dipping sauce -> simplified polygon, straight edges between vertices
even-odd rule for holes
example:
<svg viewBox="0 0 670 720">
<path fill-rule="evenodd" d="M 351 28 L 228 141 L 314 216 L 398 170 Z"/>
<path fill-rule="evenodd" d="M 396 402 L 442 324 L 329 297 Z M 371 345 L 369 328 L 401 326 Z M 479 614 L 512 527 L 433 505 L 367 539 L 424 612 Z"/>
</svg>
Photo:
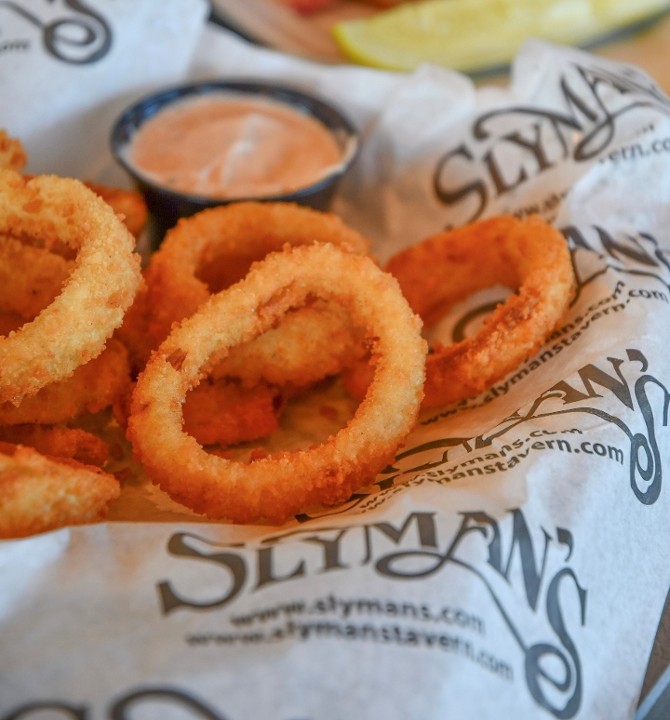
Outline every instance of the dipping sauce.
<svg viewBox="0 0 670 720">
<path fill-rule="evenodd" d="M 178 101 L 142 124 L 128 149 L 128 161 L 143 175 L 154 182 L 177 192 L 213 198 L 248 198 L 286 194 L 313 184 L 343 162 L 343 153 L 330 131 L 317 120 L 272 100 L 251 98 L 240 95 L 209 93 L 205 96 Z"/>
</svg>

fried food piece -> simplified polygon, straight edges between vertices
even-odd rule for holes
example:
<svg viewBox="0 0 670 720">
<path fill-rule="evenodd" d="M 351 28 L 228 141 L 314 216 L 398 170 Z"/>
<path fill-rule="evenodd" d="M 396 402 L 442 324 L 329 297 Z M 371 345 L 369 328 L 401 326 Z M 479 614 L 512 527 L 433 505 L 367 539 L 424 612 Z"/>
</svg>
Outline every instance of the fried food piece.
<svg viewBox="0 0 670 720">
<path fill-rule="evenodd" d="M 146 291 L 138 297 L 137 307 L 132 308 L 121 335 L 137 357 L 143 355 L 145 363 L 149 352 L 164 340 L 175 323 L 193 314 L 211 294 L 229 286 L 244 277 L 252 264 L 271 252 L 281 250 L 284 245 L 296 246 L 318 242 L 328 242 L 358 254 L 369 254 L 369 241 L 344 223 L 334 214 L 318 211 L 292 203 L 241 202 L 202 211 L 191 217 L 182 219 L 168 232 L 159 249 L 151 258 L 145 273 Z M 310 357 L 301 355 L 299 367 L 286 368 L 292 375 L 301 370 L 315 377 L 322 377 L 341 361 L 353 343 L 347 319 L 335 312 L 324 319 L 322 336 L 330 332 L 330 340 L 323 343 L 323 352 Z M 253 350 L 248 347 L 243 364 L 246 368 L 246 377 L 269 379 L 262 372 L 268 361 L 261 348 L 257 360 L 253 359 Z M 306 334 L 315 330 L 310 323 L 301 337 L 306 342 Z M 316 363 L 326 362 L 327 368 L 320 374 Z M 275 367 L 274 382 L 279 371 Z"/>
<path fill-rule="evenodd" d="M 65 282 L 72 271 L 74 263 L 43 248 L 28 245 L 16 238 L 0 235 L 0 306 L 5 311 L 13 312 L 28 320 L 34 319 L 60 292 Z"/>
<path fill-rule="evenodd" d="M 108 203 L 121 218 L 132 234 L 138 239 L 146 224 L 148 213 L 143 196 L 137 191 L 123 189 L 89 181 L 83 183 Z M 20 140 L 9 135 L 4 129 L 0 128 L 0 168 L 12 170 L 18 173 L 23 171 L 27 163 L 27 154 Z M 27 180 L 35 175 L 25 174 Z"/>
<path fill-rule="evenodd" d="M 121 342 L 112 338 L 98 357 L 77 368 L 71 377 L 45 386 L 34 395 L 27 397 L 17 406 L 10 402 L 0 403 L 0 425 L 10 425 L 28 423 L 52 424 L 69 420 L 85 413 L 96 413 L 112 405 L 130 384 L 131 380 L 127 349 Z"/>
<path fill-rule="evenodd" d="M 148 211 L 143 197 L 139 192 L 100 184 L 85 180 L 85 185 L 96 193 L 109 205 L 121 219 L 133 236 L 139 238 L 147 223 Z"/>
<path fill-rule="evenodd" d="M 435 407 L 477 395 L 516 368 L 539 349 L 564 316 L 574 295 L 575 279 L 569 248 L 561 233 L 536 215 L 520 221 L 509 216 L 500 216 L 441 233 L 395 255 L 385 268 L 396 277 L 412 308 L 430 327 L 451 306 L 476 291 L 499 283 L 515 291 L 487 317 L 482 327 L 474 336 L 448 346 L 435 344 L 427 358 L 424 407 Z"/>
<path fill-rule="evenodd" d="M 21 172 L 26 164 L 27 160 L 27 155 L 21 142 L 17 139 L 10 136 L 5 130 L 0 128 L 0 168 L 8 169 L 17 172 Z"/>
<path fill-rule="evenodd" d="M 142 275 L 139 289 L 132 304 L 128 309 L 119 328 L 114 335 L 124 344 L 128 351 L 132 377 L 136 377 L 138 373 L 144 366 L 152 351 L 157 346 L 148 331 L 149 315 L 150 311 L 149 302 L 149 294 L 144 275 Z"/>
<path fill-rule="evenodd" d="M 32 447 L 34 449 L 44 455 L 73 460 L 92 466 L 103 467 L 109 458 L 109 449 L 105 441 L 96 435 L 80 428 L 70 427 L 62 424 L 44 425 L 31 423 L 27 424 L 4 426 L 0 426 L 0 441 Z"/>
<path fill-rule="evenodd" d="M 134 251 L 135 240 L 109 206 L 77 180 L 38 175 L 28 181 L 13 171 L 0 170 L 0 235 L 36 238 L 47 245 L 51 239 L 58 239 L 77 251 L 73 269 L 59 294 L 35 319 L 9 335 L 0 337 L 0 401 L 18 405 L 24 397 L 32 395 L 48 384 L 71 376 L 77 367 L 98 356 L 103 350 L 108 339 L 121 324 L 126 310 L 131 304 L 141 281 L 140 258 Z"/>
<path fill-rule="evenodd" d="M 264 384 L 246 388 L 236 383 L 206 379 L 188 393 L 183 406 L 184 431 L 195 438 L 201 445 L 234 445 L 242 442 L 260 439 L 269 435 L 278 428 L 278 418 L 282 403 L 281 395 L 277 389 Z"/>
<path fill-rule="evenodd" d="M 115 477 L 96 468 L 69 460 L 48 458 L 30 448 L 0 442 L 0 538 L 19 538 L 70 525 L 91 523 L 104 519 L 110 502 L 120 494 L 119 482 Z"/>
<path fill-rule="evenodd" d="M 178 501 L 212 518 L 225 518 L 239 523 L 265 519 L 278 523 L 309 505 L 342 503 L 357 488 L 369 482 L 392 458 L 414 426 L 423 392 L 426 344 L 421 335 L 421 324 L 402 295 L 396 281 L 366 256 L 352 254 L 330 244 L 296 246 L 270 254 L 254 265 L 242 281 L 211 297 L 195 314 L 176 326 L 150 359 L 133 392 L 128 432 L 135 454 L 151 479 Z M 264 454 L 248 464 L 207 453 L 194 438 L 183 431 L 181 406 L 188 391 L 197 384 L 212 355 L 258 336 L 273 326 L 289 309 L 301 306 L 314 296 L 343 305 L 373 350 L 375 374 L 368 390 L 348 424 L 323 442 L 307 449 Z"/>
<path fill-rule="evenodd" d="M 230 377 L 239 379 L 246 383 L 263 382 L 279 386 L 290 385 L 297 387 L 305 387 L 338 373 L 365 353 L 358 330 L 352 325 L 345 309 L 333 303 L 316 300 L 312 304 L 301 307 L 298 312 L 287 313 L 278 325 L 250 342 L 233 347 L 226 358 L 220 362 L 215 362 L 212 371 L 213 377 Z"/>
</svg>

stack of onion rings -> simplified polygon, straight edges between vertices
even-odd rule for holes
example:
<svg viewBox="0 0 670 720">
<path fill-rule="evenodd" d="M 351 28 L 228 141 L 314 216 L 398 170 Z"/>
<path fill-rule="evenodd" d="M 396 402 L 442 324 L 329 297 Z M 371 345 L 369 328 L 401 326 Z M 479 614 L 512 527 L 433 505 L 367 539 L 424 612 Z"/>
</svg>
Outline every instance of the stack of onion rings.
<svg viewBox="0 0 670 720">
<path fill-rule="evenodd" d="M 191 315 L 214 292 L 224 289 L 244 276 L 252 263 L 284 247 L 325 241 L 358 254 L 369 254 L 369 241 L 333 214 L 290 203 L 265 203 L 249 201 L 214 208 L 183 219 L 168 232 L 157 252 L 152 255 L 144 275 L 145 284 L 127 315 L 119 335 L 130 349 L 134 372 L 141 370 L 151 353 L 169 333 L 174 324 Z M 285 397 L 336 373 L 363 353 L 358 334 L 341 306 L 312 297 L 307 304 L 282 316 L 280 324 L 252 341 L 236 346 L 222 362 L 212 358 L 211 382 L 202 384 L 187 400 L 185 415 L 188 428 L 198 439 L 215 438 L 218 444 L 228 445 L 261 438 L 276 428 Z M 228 411 L 229 402 L 217 413 L 210 412 L 222 398 L 235 399 L 235 412 Z"/>
<path fill-rule="evenodd" d="M 141 283 L 140 257 L 134 252 L 135 240 L 114 209 L 80 181 L 52 176 L 21 176 L 24 154 L 12 169 L 0 169 L 0 446 L 0 537 L 19 537 L 68 525 L 102 519 L 110 501 L 120 494 L 118 479 L 100 469 L 108 460 L 110 449 L 106 441 L 82 427 L 68 425 L 113 406 L 129 390 L 131 380 L 127 349 L 114 336 Z"/>
<path fill-rule="evenodd" d="M 21 146 L 0 131 L 0 177 L 0 537 L 21 536 L 69 524 L 99 520 L 119 491 L 118 480 L 102 471 L 111 451 L 105 440 L 77 425 L 81 418 L 110 408 L 151 480 L 194 512 L 236 522 L 281 521 L 310 506 L 341 503 L 388 464 L 413 428 L 420 408 L 447 404 L 480 393 L 536 352 L 563 316 L 572 298 L 574 278 L 569 250 L 562 235 L 538 218 L 499 217 L 436 235 L 394 256 L 383 272 L 369 256 L 369 242 L 334 215 L 287 203 L 242 202 L 201 212 L 172 228 L 142 275 L 133 248 L 146 220 L 146 209 L 135 193 L 55 177 L 19 175 L 26 161 Z M 348 385 L 361 400 L 350 421 L 326 439 L 298 450 L 252 451 L 250 461 L 235 460 L 221 447 L 268 436 L 277 429 L 285 400 L 322 379 L 348 372 Z M 502 284 L 514 290 L 472 337 L 449 346 L 435 344 L 427 356 L 421 323 L 430 326 L 455 303 L 481 288 Z"/>
<path fill-rule="evenodd" d="M 176 327 L 149 360 L 134 389 L 127 434 L 148 475 L 176 500 L 212 518 L 226 518 L 235 522 L 250 522 L 265 519 L 278 523 L 311 504 L 334 504 L 345 500 L 353 490 L 366 483 L 390 461 L 415 423 L 422 396 L 426 347 L 418 317 L 411 311 L 394 278 L 380 270 L 370 258 L 343 251 L 330 244 L 299 246 L 272 253 L 256 264 L 240 282 L 209 298 L 195 314 Z M 210 360 L 272 328 L 289 309 L 306 304 L 312 296 L 343 305 L 372 348 L 374 375 L 366 394 L 348 425 L 320 445 L 295 452 L 284 451 L 245 463 L 208 454 L 195 439 L 183 431 L 181 405 L 190 389 L 198 384 Z"/>
</svg>

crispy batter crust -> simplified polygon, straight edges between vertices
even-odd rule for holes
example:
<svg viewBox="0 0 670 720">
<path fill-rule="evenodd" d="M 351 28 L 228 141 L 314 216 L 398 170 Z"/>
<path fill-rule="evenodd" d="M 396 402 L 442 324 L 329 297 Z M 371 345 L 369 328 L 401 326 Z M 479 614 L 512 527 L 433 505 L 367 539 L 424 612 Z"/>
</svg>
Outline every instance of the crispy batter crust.
<svg viewBox="0 0 670 720">
<path fill-rule="evenodd" d="M 83 524 L 98 521 L 104 517 L 109 503 L 120 494 L 119 483 L 115 477 L 96 468 L 72 461 L 47 458 L 31 448 L 0 443 L 0 538 L 11 538 L 22 537 L 70 525 Z"/>
<path fill-rule="evenodd" d="M 0 441 L 13 444 L 28 446 L 45 455 L 60 459 L 74 460 L 84 464 L 103 468 L 109 457 L 109 448 L 105 440 L 90 432 L 77 427 L 70 427 L 64 424 L 53 424 L 25 423 L 27 424 L 0 426 Z"/>
<path fill-rule="evenodd" d="M 138 191 L 123 189 L 86 181 L 85 185 L 96 193 L 112 208 L 135 238 L 139 238 L 147 223 L 148 211 L 143 197 Z"/>
<path fill-rule="evenodd" d="M 0 235 L 37 237 L 48 246 L 49 242 L 58 240 L 77 250 L 74 266 L 59 295 L 33 320 L 14 332 L 0 338 L 0 402 L 11 402 L 18 405 L 24 397 L 34 394 L 49 383 L 70 377 L 78 366 L 98 356 L 104 348 L 107 340 L 119 326 L 137 291 L 141 279 L 139 257 L 134 252 L 135 242 L 133 237 L 106 203 L 78 181 L 52 176 L 37 176 L 28 180 L 9 170 L 0 170 Z"/>
<path fill-rule="evenodd" d="M 23 169 L 27 161 L 27 155 L 21 142 L 16 138 L 11 137 L 4 129 L 0 128 L 0 168 L 4 168 L 19 172 Z"/>
<path fill-rule="evenodd" d="M 248 388 L 231 381 L 206 379 L 187 394 L 183 407 L 184 430 L 195 438 L 201 445 L 232 445 L 265 437 L 271 434 L 278 428 L 282 399 L 278 389 L 265 384 L 258 384 Z"/>
<path fill-rule="evenodd" d="M 0 425 L 13 425 L 27 423 L 53 424 L 69 420 L 83 413 L 96 413 L 110 406 L 125 392 L 131 381 L 127 350 L 121 342 L 111 338 L 100 355 L 87 363 L 78 367 L 70 378 L 46 385 L 34 395 L 27 397 L 17 406 L 10 402 L 0 403 Z"/>
<path fill-rule="evenodd" d="M 5 236 L 0 238 L 0 306 L 3 311 L 13 312 L 19 315 L 25 320 L 32 320 L 51 303 L 61 290 L 73 268 L 73 262 L 44 248 L 28 245 L 16 238 Z"/>
<path fill-rule="evenodd" d="M 253 263 L 286 245 L 296 246 L 318 242 L 328 242 L 358 254 L 369 253 L 369 242 L 335 215 L 290 203 L 240 202 L 203 211 L 181 221 L 169 231 L 157 252 L 153 254 L 145 273 L 146 288 L 140 293 L 122 328 L 122 337 L 129 345 L 140 366 L 148 359 L 149 353 L 167 337 L 173 324 L 192 314 L 212 293 L 227 287 L 241 279 Z M 218 371 L 218 376 L 231 375 L 248 381 L 263 380 L 273 383 L 290 382 L 306 384 L 339 370 L 355 343 L 355 336 L 346 315 L 336 308 L 319 313 L 318 304 L 312 308 L 294 314 L 282 328 L 236 351 L 229 364 Z M 301 343 L 310 345 L 312 353 L 278 352 L 278 347 Z M 316 313 L 318 322 L 313 322 Z"/>
<path fill-rule="evenodd" d="M 387 268 L 397 279 L 410 304 L 429 327 L 452 305 L 475 291 L 498 284 L 505 285 L 515 291 L 487 317 L 481 329 L 473 336 L 449 346 L 439 345 L 433 347 L 427 359 L 424 407 L 434 407 L 477 395 L 510 372 L 538 350 L 563 317 L 574 295 L 575 279 L 568 245 L 561 233 L 537 216 L 519 220 L 505 215 L 439 234 L 399 253 L 389 261 Z"/>
<path fill-rule="evenodd" d="M 127 435 L 149 476 L 174 498 L 199 513 L 243 523 L 264 519 L 279 523 L 302 508 L 315 503 L 334 504 L 345 500 L 353 490 L 371 480 L 390 460 L 414 426 L 422 395 L 426 346 L 421 336 L 421 324 L 400 292 L 396 281 L 366 257 L 347 253 L 329 244 L 287 248 L 256 263 L 242 281 L 209 299 L 196 314 L 177 326 L 154 354 L 138 379 L 133 395 Z M 246 464 L 207 454 L 194 438 L 183 432 L 181 405 L 188 391 L 199 382 L 203 369 L 213 354 L 253 339 L 274 325 L 290 308 L 302 305 L 309 297 L 319 297 L 343 305 L 374 347 L 375 367 L 373 381 L 350 422 L 325 442 L 307 450 L 280 452 Z"/>
</svg>

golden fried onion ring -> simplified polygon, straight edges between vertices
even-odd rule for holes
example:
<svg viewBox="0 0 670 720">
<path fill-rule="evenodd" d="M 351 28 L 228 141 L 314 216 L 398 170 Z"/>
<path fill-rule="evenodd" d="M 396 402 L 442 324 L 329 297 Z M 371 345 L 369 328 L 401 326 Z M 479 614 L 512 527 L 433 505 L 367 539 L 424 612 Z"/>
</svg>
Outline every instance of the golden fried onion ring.
<svg viewBox="0 0 670 720">
<path fill-rule="evenodd" d="M 232 377 L 248 384 L 263 382 L 279 386 L 290 385 L 297 387 L 306 386 L 338 373 L 365 353 L 359 335 L 352 326 L 345 309 L 335 304 L 317 300 L 293 313 L 286 314 L 279 325 L 251 341 L 234 347 L 222 362 L 218 362 L 212 370 L 212 376 L 216 378 Z"/>
<path fill-rule="evenodd" d="M 334 504 L 346 500 L 354 489 L 366 483 L 390 461 L 414 425 L 422 397 L 426 344 L 421 335 L 421 324 L 400 292 L 395 280 L 366 257 L 348 253 L 328 244 L 287 248 L 256 263 L 242 281 L 211 297 L 197 313 L 175 328 L 154 354 L 139 377 L 132 399 L 127 435 L 148 475 L 177 501 L 212 518 L 226 518 L 235 522 L 251 522 L 264 518 L 277 523 L 310 504 Z M 308 449 L 265 456 L 247 464 L 207 454 L 194 438 L 183 432 L 181 405 L 188 391 L 198 383 L 212 355 L 257 336 L 273 326 L 288 310 L 315 296 L 338 302 L 347 308 L 355 325 L 362 328 L 373 350 L 374 374 L 371 384 L 350 422 L 326 441 Z"/>
<path fill-rule="evenodd" d="M 146 225 L 148 216 L 148 210 L 142 194 L 136 191 L 85 181 L 85 185 L 103 199 L 112 208 L 135 238 L 139 238 Z"/>
<path fill-rule="evenodd" d="M 110 338 L 101 354 L 87 363 L 78 367 L 70 378 L 51 383 L 41 389 L 37 393 L 26 398 L 17 406 L 10 402 L 0 403 L 0 425 L 12 425 L 29 423 L 52 424 L 69 420 L 83 413 L 96 413 L 112 405 L 130 384 L 130 369 L 127 350 L 122 343 L 114 338 Z"/>
<path fill-rule="evenodd" d="M 475 396 L 506 375 L 539 349 L 561 320 L 573 297 L 575 281 L 569 248 L 561 233 L 537 216 L 521 220 L 508 216 L 500 216 L 441 233 L 400 252 L 389 260 L 386 270 L 396 277 L 413 310 L 421 316 L 427 326 L 433 324 L 446 309 L 475 291 L 499 284 L 516 290 L 486 318 L 482 327 L 474 336 L 448 346 L 436 344 L 427 359 L 424 407 L 434 407 Z"/>
<path fill-rule="evenodd" d="M 267 203 L 247 201 L 205 210 L 181 220 L 167 234 L 157 252 L 152 255 L 145 273 L 146 287 L 129 314 L 122 337 L 128 338 L 131 349 L 150 344 L 138 353 L 147 360 L 149 350 L 158 346 L 167 336 L 173 323 L 191 315 L 211 294 L 235 283 L 245 275 L 252 263 L 288 244 L 292 246 L 328 242 L 358 254 L 369 253 L 369 241 L 332 213 L 319 211 L 292 203 Z M 306 319 L 309 324 L 301 334 L 301 312 L 295 313 L 286 327 L 278 329 L 279 339 L 272 339 L 273 333 L 261 340 L 237 351 L 238 357 L 229 373 L 245 380 L 265 380 L 271 383 L 300 381 L 305 384 L 338 371 L 353 342 L 348 321 L 338 309 L 321 312 L 319 324 L 312 323 L 315 307 Z M 284 346 L 301 339 L 323 350 L 310 355 L 277 355 L 276 349 L 284 337 Z M 135 320 L 147 324 L 144 331 L 132 327 Z M 218 374 L 223 377 L 228 372 L 223 368 Z"/>
<path fill-rule="evenodd" d="M 96 468 L 69 460 L 49 458 L 30 448 L 0 442 L 0 538 L 18 538 L 70 525 L 91 523 L 103 519 L 106 514 L 109 503 L 120 494 L 119 481 L 113 476 Z"/>
<path fill-rule="evenodd" d="M 73 268 L 73 262 L 43 248 L 27 245 L 18 239 L 6 236 L 0 236 L 0 306 L 3 311 L 13 312 L 25 319 L 32 320 L 46 307 L 50 304 L 62 288 Z"/>
<path fill-rule="evenodd" d="M 101 354 L 107 340 L 120 324 L 137 291 L 141 279 L 139 257 L 134 252 L 135 240 L 109 206 L 79 181 L 51 176 L 36 176 L 28 181 L 10 170 L 0 170 L 0 235 L 37 237 L 47 245 L 58 240 L 77 250 L 73 269 L 61 292 L 34 320 L 6 336 L 0 337 L 0 402 L 10 401 L 15 404 L 50 383 L 71 376 L 77 367 Z"/>
</svg>

